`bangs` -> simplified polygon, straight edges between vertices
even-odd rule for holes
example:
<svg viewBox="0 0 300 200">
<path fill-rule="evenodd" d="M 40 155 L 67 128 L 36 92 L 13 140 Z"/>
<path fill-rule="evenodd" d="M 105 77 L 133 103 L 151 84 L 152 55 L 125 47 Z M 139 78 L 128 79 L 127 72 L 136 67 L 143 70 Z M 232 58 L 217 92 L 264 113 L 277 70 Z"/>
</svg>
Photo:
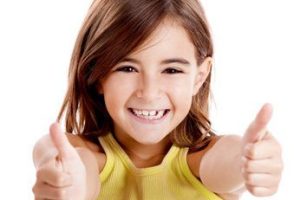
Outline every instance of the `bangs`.
<svg viewBox="0 0 300 200">
<path fill-rule="evenodd" d="M 85 50 L 90 53 L 84 65 L 89 66 L 89 71 L 92 73 L 86 76 L 90 77 L 87 79 L 88 85 L 92 85 L 106 76 L 109 72 L 109 70 L 138 47 L 150 36 L 169 13 L 168 11 L 170 8 L 165 1 L 155 0 L 157 1 L 131 1 L 125 0 L 115 13 L 109 26 L 107 26 L 103 31 L 103 27 L 99 26 L 98 29 L 102 29 L 102 31 L 97 31 L 102 34 L 93 36 L 93 42 L 89 42 L 90 49 Z M 158 4 L 165 4 L 163 5 L 156 5 Z"/>
</svg>

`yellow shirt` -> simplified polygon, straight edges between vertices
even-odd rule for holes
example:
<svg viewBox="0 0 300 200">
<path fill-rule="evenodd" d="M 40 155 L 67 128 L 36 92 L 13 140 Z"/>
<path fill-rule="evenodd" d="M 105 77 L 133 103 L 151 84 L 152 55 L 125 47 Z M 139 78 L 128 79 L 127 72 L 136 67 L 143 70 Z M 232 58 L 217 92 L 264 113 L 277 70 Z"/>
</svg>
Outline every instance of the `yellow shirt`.
<svg viewBox="0 0 300 200">
<path fill-rule="evenodd" d="M 111 134 L 99 137 L 99 140 L 106 154 L 107 159 L 104 168 L 100 174 L 101 188 L 98 200 L 222 200 L 220 197 L 206 189 L 202 183 L 191 173 L 186 159 L 188 148 L 181 148 L 174 145 L 172 146 L 160 165 L 146 168 L 136 168 L 127 155 Z"/>
</svg>

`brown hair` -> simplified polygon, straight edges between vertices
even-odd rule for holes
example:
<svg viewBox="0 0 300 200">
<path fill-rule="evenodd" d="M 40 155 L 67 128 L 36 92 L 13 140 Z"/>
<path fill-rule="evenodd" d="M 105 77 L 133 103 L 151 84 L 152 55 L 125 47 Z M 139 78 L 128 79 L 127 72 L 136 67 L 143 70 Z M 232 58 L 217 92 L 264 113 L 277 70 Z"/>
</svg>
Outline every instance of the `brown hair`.
<svg viewBox="0 0 300 200">
<path fill-rule="evenodd" d="M 147 39 L 160 23 L 167 17 L 177 22 L 185 28 L 195 46 L 198 65 L 201 64 L 205 58 L 213 56 L 213 48 L 212 41 L 205 15 L 200 3 L 196 0 L 94 0 L 91 6 L 80 31 L 74 48 L 70 64 L 68 89 L 61 109 L 58 118 L 59 121 L 65 112 L 66 126 L 66 131 L 75 133 L 94 141 L 101 135 L 113 130 L 113 123 L 106 109 L 103 95 L 99 94 L 98 90 L 100 81 L 110 72 L 111 68 L 132 52 Z M 176 129 L 172 131 L 171 136 L 174 143 L 180 146 L 191 146 L 201 143 L 212 135 L 210 122 L 208 116 L 210 86 L 211 74 L 209 74 L 201 89 L 193 98 L 192 105 L 189 113 Z"/>
</svg>

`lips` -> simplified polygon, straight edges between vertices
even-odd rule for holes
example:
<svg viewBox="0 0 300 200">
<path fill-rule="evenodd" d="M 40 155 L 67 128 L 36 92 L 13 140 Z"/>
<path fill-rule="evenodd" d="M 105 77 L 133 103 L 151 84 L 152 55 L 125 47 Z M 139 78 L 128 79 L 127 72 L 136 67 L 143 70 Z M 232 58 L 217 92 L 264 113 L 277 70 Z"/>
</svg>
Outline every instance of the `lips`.
<svg viewBox="0 0 300 200">
<path fill-rule="evenodd" d="M 169 111 L 169 109 L 164 109 L 154 110 L 156 109 L 150 110 L 129 108 L 130 112 L 136 116 L 136 117 L 147 120 L 159 120 L 163 118 Z"/>
</svg>

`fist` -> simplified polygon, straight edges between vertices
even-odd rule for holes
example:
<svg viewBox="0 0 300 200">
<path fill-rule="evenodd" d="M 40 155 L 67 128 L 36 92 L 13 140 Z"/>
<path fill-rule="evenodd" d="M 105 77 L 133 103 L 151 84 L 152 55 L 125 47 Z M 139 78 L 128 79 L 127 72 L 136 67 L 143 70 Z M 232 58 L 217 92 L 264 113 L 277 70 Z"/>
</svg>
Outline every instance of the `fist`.
<svg viewBox="0 0 300 200">
<path fill-rule="evenodd" d="M 53 146 L 49 146 L 49 151 L 54 151 L 49 153 L 49 154 L 37 167 L 36 178 L 36 182 L 33 188 L 33 192 L 36 200 L 49 199 L 54 200 L 58 199 L 75 200 L 81 200 L 85 199 L 86 175 L 85 167 L 79 155 L 76 150 L 69 142 L 66 136 L 60 129 L 59 125 L 55 122 L 50 128 L 50 135 L 49 140 L 52 142 Z"/>
<path fill-rule="evenodd" d="M 272 106 L 269 104 L 265 104 L 261 109 L 257 115 L 255 119 L 250 125 L 246 131 L 245 135 L 243 136 L 242 155 L 242 171 L 242 175 L 244 179 L 247 190 L 251 193 L 256 196 L 268 196 L 273 194 L 277 191 L 280 181 L 283 168 L 283 164 L 281 154 L 281 146 L 276 140 L 269 132 L 267 129 L 267 125 L 272 117 Z"/>
</svg>

